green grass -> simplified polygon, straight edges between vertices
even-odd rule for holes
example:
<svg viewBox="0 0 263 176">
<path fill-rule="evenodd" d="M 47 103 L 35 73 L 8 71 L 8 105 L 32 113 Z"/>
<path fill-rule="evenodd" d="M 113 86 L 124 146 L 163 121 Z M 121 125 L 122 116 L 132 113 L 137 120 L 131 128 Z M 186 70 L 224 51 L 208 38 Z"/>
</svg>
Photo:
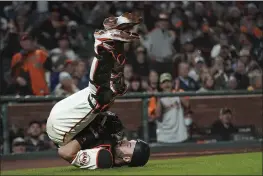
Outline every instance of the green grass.
<svg viewBox="0 0 263 176">
<path fill-rule="evenodd" d="M 259 152 L 257 153 L 236 154 L 208 156 L 185 158 L 172 159 L 160 160 L 151 160 L 145 167 L 139 168 L 132 168 L 126 167 L 109 169 L 105 170 L 82 170 L 71 166 L 67 167 L 59 167 L 38 169 L 22 170 L 7 171 L 2 173 L 4 175 L 69 175 L 262 175 L 262 153 Z"/>
</svg>

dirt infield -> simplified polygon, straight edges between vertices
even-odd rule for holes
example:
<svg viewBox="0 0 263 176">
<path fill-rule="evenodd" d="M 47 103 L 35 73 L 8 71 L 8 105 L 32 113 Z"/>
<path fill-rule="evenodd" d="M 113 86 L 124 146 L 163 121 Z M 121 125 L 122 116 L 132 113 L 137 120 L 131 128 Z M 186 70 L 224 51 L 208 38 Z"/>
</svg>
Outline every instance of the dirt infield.
<svg viewBox="0 0 263 176">
<path fill-rule="evenodd" d="M 71 166 L 67 162 L 59 158 L 55 158 L 51 159 L 46 159 L 26 160 L 19 160 L 1 161 L 1 170 L 11 170 L 21 169 L 42 168 L 54 167 L 65 166 Z M 238 153 L 255 152 L 262 151 L 262 149 L 260 148 L 254 148 L 252 149 L 242 149 L 236 150 L 238 149 L 222 150 L 213 151 L 195 152 L 186 152 L 174 153 L 176 152 L 170 153 L 155 153 L 151 155 L 151 159 L 162 159 L 175 158 L 188 157 L 199 156 L 210 155 L 219 154 Z"/>
</svg>

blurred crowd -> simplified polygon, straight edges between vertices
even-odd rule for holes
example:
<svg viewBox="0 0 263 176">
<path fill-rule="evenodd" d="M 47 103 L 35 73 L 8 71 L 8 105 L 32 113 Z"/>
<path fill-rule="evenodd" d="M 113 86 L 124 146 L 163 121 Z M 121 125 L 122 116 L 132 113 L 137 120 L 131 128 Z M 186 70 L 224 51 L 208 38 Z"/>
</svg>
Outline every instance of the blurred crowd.
<svg viewBox="0 0 263 176">
<path fill-rule="evenodd" d="M 173 80 L 173 90 L 196 91 L 202 92 L 212 90 L 224 90 L 228 89 L 235 90 L 253 90 L 262 88 L 263 43 L 262 38 L 263 23 L 262 2 L 256 2 L 134 2 L 17 2 L 1 2 L 1 28 L 0 32 L 1 46 L 1 82 L 5 86 L 1 86 L 1 94 L 38 95 L 69 95 L 87 86 L 89 78 L 89 67 L 94 56 L 93 45 L 93 31 L 102 27 L 103 20 L 110 15 L 119 15 L 127 11 L 137 13 L 142 15 L 144 22 L 132 29 L 141 35 L 141 40 L 125 45 L 125 50 L 128 62 L 124 70 L 125 80 L 130 86 L 130 92 L 155 91 L 160 91 L 159 76 L 163 72 L 171 73 Z"/>
<path fill-rule="evenodd" d="M 35 152 L 49 150 L 55 149 L 56 147 L 52 141 L 49 138 L 46 133 L 46 121 L 31 121 L 28 126 L 25 129 L 19 128 L 15 125 L 12 125 L 10 129 L 10 152 L 12 153 L 16 153 Z"/>
<path fill-rule="evenodd" d="M 129 86 L 129 92 L 153 92 L 164 91 L 169 92 L 192 91 L 203 92 L 215 90 L 255 90 L 262 89 L 263 43 L 263 2 L 230 2 L 226 1 L 216 2 L 181 1 L 168 2 L 132 1 L 122 2 L 118 1 L 112 2 L 59 2 L 43 1 L 33 2 L 11 1 L 0 3 L 0 21 L 1 95 L 33 95 L 42 96 L 47 95 L 68 96 L 88 86 L 89 78 L 89 70 L 94 54 L 94 41 L 93 34 L 96 29 L 101 29 L 103 20 L 110 15 L 118 16 L 125 12 L 133 12 L 141 15 L 144 20 L 142 24 L 134 27 L 133 31 L 139 33 L 141 37 L 140 41 L 125 44 L 125 52 L 127 60 L 124 70 L 125 81 Z M 12 137 L 13 152 L 46 150 L 54 147 L 42 130 L 43 122 L 31 122 L 25 137 L 21 135 Z M 161 108 L 179 108 L 180 104 L 170 104 L 168 99 L 157 100 L 154 96 L 149 102 L 149 126 L 153 125 L 154 133 L 157 127 L 157 141 L 167 140 L 161 136 L 166 136 L 163 124 L 156 122 L 161 115 Z M 181 116 L 186 119 L 179 121 L 167 121 L 175 131 L 179 131 L 181 139 L 171 139 L 176 142 L 186 140 L 189 136 L 189 126 L 194 127 L 190 117 L 194 113 L 189 110 Z M 221 114 L 222 118 L 224 114 L 232 114 L 228 111 Z M 166 107 L 159 104 L 168 105 Z M 179 126 L 174 124 L 184 124 Z"/>
</svg>

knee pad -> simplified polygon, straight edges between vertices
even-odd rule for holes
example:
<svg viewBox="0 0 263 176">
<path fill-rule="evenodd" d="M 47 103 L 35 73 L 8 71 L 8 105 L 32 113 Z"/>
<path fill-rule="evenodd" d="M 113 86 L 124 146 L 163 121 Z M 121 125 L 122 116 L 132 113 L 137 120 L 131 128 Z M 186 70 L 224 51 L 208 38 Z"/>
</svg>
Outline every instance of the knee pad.
<svg viewBox="0 0 263 176">
<path fill-rule="evenodd" d="M 97 154 L 97 162 L 96 160 L 97 167 L 101 169 L 110 168 L 113 166 L 113 158 L 112 153 L 108 150 L 105 149 L 101 149 Z"/>
</svg>

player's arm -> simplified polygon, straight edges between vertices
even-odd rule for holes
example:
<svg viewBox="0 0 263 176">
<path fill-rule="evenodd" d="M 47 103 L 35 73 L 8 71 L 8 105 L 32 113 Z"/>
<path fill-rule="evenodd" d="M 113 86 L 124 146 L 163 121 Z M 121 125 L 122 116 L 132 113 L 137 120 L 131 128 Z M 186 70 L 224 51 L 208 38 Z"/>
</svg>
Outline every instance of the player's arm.
<svg viewBox="0 0 263 176">
<path fill-rule="evenodd" d="M 190 103 L 189 98 L 182 97 L 184 98 L 180 98 L 182 104 L 184 108 L 189 109 L 190 107 Z"/>
<path fill-rule="evenodd" d="M 185 112 L 188 112 L 189 111 L 191 107 L 190 106 L 190 97 L 188 96 L 184 96 L 186 97 L 180 97 L 180 101 L 182 106 L 183 106 Z M 184 92 L 184 91 L 180 89 L 179 92 Z"/>
<path fill-rule="evenodd" d="M 162 115 L 163 108 L 161 102 L 159 98 L 157 98 L 156 107 L 156 114 L 155 119 L 157 119 L 161 117 Z"/>
</svg>

